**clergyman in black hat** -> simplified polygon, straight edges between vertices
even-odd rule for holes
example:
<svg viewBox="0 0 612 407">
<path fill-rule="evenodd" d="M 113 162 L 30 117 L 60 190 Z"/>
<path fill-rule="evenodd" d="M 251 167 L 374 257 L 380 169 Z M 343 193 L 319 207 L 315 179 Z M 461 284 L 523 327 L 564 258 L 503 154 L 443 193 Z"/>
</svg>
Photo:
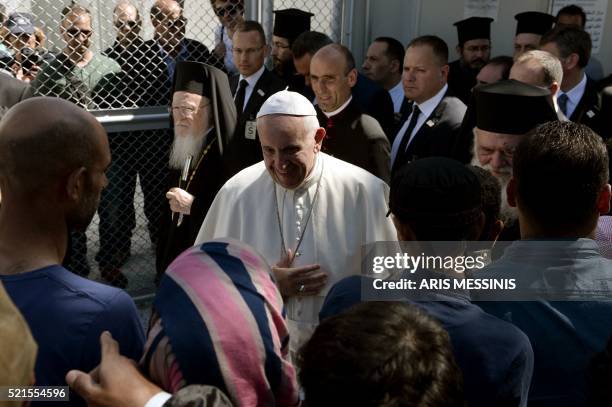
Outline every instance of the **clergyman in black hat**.
<svg viewBox="0 0 612 407">
<path fill-rule="evenodd" d="M 459 55 L 459 59 L 454 61 L 449 64 L 448 84 L 452 92 L 467 105 L 469 101 L 471 90 L 476 84 L 476 78 L 481 68 L 485 66 L 490 57 L 491 44 L 490 35 L 490 26 L 493 19 L 482 17 L 472 17 L 453 23 L 457 27 L 458 39 L 458 44 L 455 49 Z"/>
<path fill-rule="evenodd" d="M 515 59 L 521 54 L 527 51 L 538 49 L 541 37 L 552 28 L 555 21 L 555 17 L 549 14 L 535 11 L 529 11 L 514 15 L 517 22 L 516 31 L 514 41 L 514 57 Z"/>
<path fill-rule="evenodd" d="M 475 118 L 475 127 L 473 131 L 473 155 L 471 164 L 488 170 L 500 181 L 502 188 L 502 204 L 501 217 L 507 227 L 502 234 L 501 240 L 511 240 L 518 239 L 518 225 L 515 209 L 509 206 L 506 199 L 506 188 L 512 176 L 512 159 L 514 150 L 524 135 L 538 125 L 546 122 L 558 120 L 548 89 L 533 86 L 514 80 L 507 80 L 488 85 L 477 87 L 474 91 L 474 105 L 470 106 L 473 111 L 471 116 Z"/>
<path fill-rule="evenodd" d="M 162 214 L 160 239 L 158 244 L 156 268 L 159 276 L 178 255 L 193 244 L 205 215 L 216 194 L 227 178 L 224 161 L 226 156 L 227 148 L 236 126 L 236 112 L 227 77 L 221 70 L 205 64 L 189 61 L 177 63 L 174 80 L 171 114 L 174 127 L 174 138 L 169 157 L 169 172 L 166 210 Z"/>
<path fill-rule="evenodd" d="M 302 92 L 305 85 L 303 77 L 297 74 L 293 61 L 293 55 L 291 47 L 295 39 L 304 32 L 310 31 L 311 24 L 311 18 L 314 14 L 294 8 L 274 11 L 275 17 L 273 30 L 271 54 L 275 72 L 280 77 L 289 85 L 290 90 Z"/>
</svg>

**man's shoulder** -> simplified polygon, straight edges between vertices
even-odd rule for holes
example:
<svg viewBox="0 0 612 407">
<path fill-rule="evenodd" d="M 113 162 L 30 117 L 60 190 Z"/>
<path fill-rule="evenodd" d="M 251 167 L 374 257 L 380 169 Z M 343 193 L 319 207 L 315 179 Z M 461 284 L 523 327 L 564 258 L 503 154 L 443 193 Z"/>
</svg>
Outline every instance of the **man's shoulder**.
<svg viewBox="0 0 612 407">
<path fill-rule="evenodd" d="M 264 162 L 262 161 L 243 169 L 232 177 L 225 183 L 220 192 L 239 191 L 243 191 L 252 187 L 261 185 L 262 182 L 272 182 L 267 173 Z"/>
<path fill-rule="evenodd" d="M 320 157 L 325 160 L 324 163 L 327 176 L 324 177 L 327 183 L 335 183 L 337 186 L 342 185 L 352 188 L 356 186 L 361 186 L 367 189 L 374 188 L 379 188 L 384 189 L 386 186 L 386 182 L 367 171 L 357 166 L 324 153 L 319 153 Z"/>
<path fill-rule="evenodd" d="M 441 118 L 444 120 L 449 122 L 461 124 L 467 109 L 466 105 L 457 97 L 452 94 L 452 92 L 447 92 L 441 100 L 435 110 L 441 109 Z"/>
<path fill-rule="evenodd" d="M 92 68 L 99 72 L 103 74 L 120 72 L 121 68 L 118 62 L 110 57 L 99 53 L 94 53 L 91 63 L 92 64 Z"/>
<path fill-rule="evenodd" d="M 268 91 L 275 92 L 280 91 L 286 88 L 286 82 L 281 78 L 273 72 L 264 67 L 264 70 L 257 84 L 259 86 L 265 86 Z"/>
<path fill-rule="evenodd" d="M 101 311 L 110 307 L 125 305 L 133 306 L 133 302 L 127 293 L 120 289 L 96 282 L 79 276 L 71 272 L 60 265 L 54 265 L 16 275 L 1 277 L 8 291 L 18 296 L 26 296 L 31 294 L 36 287 L 44 288 L 45 292 L 49 294 L 48 298 L 61 298 L 67 302 L 78 302 L 82 307 L 70 308 L 73 312 L 97 309 Z M 62 308 L 62 303 L 57 305 Z"/>
</svg>

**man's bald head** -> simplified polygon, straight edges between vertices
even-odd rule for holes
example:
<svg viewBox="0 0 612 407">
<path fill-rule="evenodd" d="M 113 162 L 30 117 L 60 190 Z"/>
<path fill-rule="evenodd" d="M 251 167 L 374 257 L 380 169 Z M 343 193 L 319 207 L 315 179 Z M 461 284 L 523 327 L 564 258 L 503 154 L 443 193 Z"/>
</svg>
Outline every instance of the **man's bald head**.
<svg viewBox="0 0 612 407">
<path fill-rule="evenodd" d="M 21 102 L 9 110 L 0 122 L 0 186 L 4 195 L 14 191 L 26 193 L 44 190 L 55 185 L 72 172 L 80 168 L 84 168 L 89 171 L 91 167 L 111 159 L 105 130 L 91 114 L 69 102 L 58 98 L 36 97 Z"/>
<path fill-rule="evenodd" d="M 310 66 L 310 80 L 312 88 L 317 98 L 319 107 L 325 112 L 332 112 L 338 109 L 348 100 L 351 95 L 351 88 L 356 85 L 357 77 L 357 73 L 353 56 L 348 48 L 338 44 L 329 44 L 316 52 L 311 61 Z"/>
</svg>

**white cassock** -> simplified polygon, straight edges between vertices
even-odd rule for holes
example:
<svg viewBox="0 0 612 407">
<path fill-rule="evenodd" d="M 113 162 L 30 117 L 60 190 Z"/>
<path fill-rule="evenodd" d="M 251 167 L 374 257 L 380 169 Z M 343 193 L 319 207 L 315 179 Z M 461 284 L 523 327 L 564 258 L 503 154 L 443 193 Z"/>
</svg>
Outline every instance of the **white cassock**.
<svg viewBox="0 0 612 407">
<path fill-rule="evenodd" d="M 379 241 L 397 241 L 397 235 L 391 219 L 387 217 L 389 188 L 386 183 L 363 169 L 325 154 L 318 152 L 315 167 L 310 176 L 295 190 L 286 189 L 274 183 L 265 166 L 263 161 L 243 170 L 228 181 L 218 193 L 208 212 L 197 237 L 196 244 L 216 238 L 231 237 L 255 247 L 272 266 L 283 257 L 280 230 L 278 219 L 282 219 L 282 231 L 285 247 L 296 254 L 292 267 L 317 264 L 328 274 L 327 286 L 318 296 L 297 298 L 292 296 L 287 303 L 287 316 L 291 337 L 291 350 L 295 351 L 310 337 L 318 322 L 318 315 L 326 293 L 333 284 L 346 276 L 359 274 L 361 270 L 362 245 Z M 319 192 L 313 206 L 319 178 L 320 182 Z M 295 250 L 304 229 L 304 233 L 299 249 Z M 276 192 L 278 207 L 277 213 L 274 197 Z"/>
</svg>

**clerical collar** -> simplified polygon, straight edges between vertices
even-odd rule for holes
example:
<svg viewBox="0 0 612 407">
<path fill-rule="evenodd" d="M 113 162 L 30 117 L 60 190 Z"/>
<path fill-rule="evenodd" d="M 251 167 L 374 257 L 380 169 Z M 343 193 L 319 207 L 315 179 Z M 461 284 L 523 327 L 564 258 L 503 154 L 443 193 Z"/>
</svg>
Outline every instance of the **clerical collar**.
<svg viewBox="0 0 612 407">
<path fill-rule="evenodd" d="M 245 80 L 246 80 L 249 86 L 254 87 L 254 86 L 263 74 L 265 67 L 265 65 L 261 65 L 263 66 L 257 71 L 253 74 L 248 77 L 244 77 L 241 73 L 239 79 L 239 81 L 244 79 Z"/>
<path fill-rule="evenodd" d="M 338 114 L 344 110 L 352 100 L 352 94 L 347 101 L 340 107 L 336 110 L 332 112 L 324 112 L 321 108 L 321 110 L 326 117 L 329 118 L 334 116 Z"/>
</svg>

